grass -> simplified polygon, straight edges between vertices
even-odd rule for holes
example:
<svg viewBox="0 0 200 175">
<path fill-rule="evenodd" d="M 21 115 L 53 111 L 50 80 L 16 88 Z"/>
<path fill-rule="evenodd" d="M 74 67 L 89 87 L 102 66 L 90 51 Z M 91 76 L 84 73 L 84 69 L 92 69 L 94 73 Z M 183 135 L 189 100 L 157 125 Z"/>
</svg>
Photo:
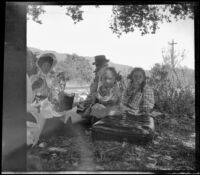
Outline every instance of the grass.
<svg viewBox="0 0 200 175">
<path fill-rule="evenodd" d="M 140 171 L 163 170 L 195 170 L 195 157 L 194 138 L 190 137 L 193 132 L 194 134 L 194 119 L 187 119 L 176 120 L 177 122 L 172 121 L 170 116 L 163 118 L 159 118 L 155 120 L 156 128 L 156 133 L 153 142 L 145 146 L 140 146 L 127 143 L 123 144 L 118 142 L 94 141 L 91 140 L 91 132 L 79 126 L 74 126 L 71 132 L 71 136 L 69 136 L 69 131 L 61 136 L 47 138 L 40 140 L 40 143 L 44 142 L 48 145 L 42 148 L 37 145 L 36 147 L 32 148 L 28 151 L 29 161 L 34 166 L 29 166 L 29 170 L 33 171 L 38 169 L 34 164 L 38 164 L 42 166 L 37 170 L 50 171 L 126 171 Z M 53 152 L 48 151 L 48 147 L 54 147 L 63 148 L 67 151 L 65 153 Z M 37 157 L 37 161 L 34 162 L 33 157 Z"/>
<path fill-rule="evenodd" d="M 62 135 L 58 136 L 53 136 L 40 139 L 39 143 L 35 147 L 28 150 L 28 170 L 31 171 L 118 171 L 141 171 L 164 170 L 195 170 L 195 150 L 194 146 L 195 142 L 195 138 L 190 135 L 195 133 L 195 119 L 187 116 L 176 116 L 164 115 L 155 119 L 155 123 L 156 131 L 154 140 L 149 145 L 142 146 L 126 143 L 99 141 L 93 141 L 91 138 L 91 131 L 79 125 L 71 127 L 63 131 Z M 78 95 L 88 93 L 88 87 L 83 87 L 75 90 L 72 85 L 67 91 L 71 91 L 76 93 L 75 100 L 75 104 L 80 100 Z M 47 150 L 52 147 L 63 148 L 66 152 L 54 152 Z M 40 143 L 46 143 L 45 147 L 39 147 Z"/>
</svg>

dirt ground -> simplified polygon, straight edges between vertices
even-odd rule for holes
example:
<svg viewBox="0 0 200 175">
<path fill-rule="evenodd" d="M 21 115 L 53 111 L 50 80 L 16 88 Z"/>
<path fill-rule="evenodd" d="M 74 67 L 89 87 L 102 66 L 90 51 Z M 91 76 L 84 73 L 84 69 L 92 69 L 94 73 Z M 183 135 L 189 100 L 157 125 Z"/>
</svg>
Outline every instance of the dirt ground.
<svg viewBox="0 0 200 175">
<path fill-rule="evenodd" d="M 91 131 L 80 126 L 73 126 L 60 136 L 54 136 L 41 139 L 37 146 L 28 150 L 28 170 L 31 171 L 102 171 L 144 171 L 167 170 L 177 170 L 190 171 L 195 170 L 195 119 L 186 116 L 179 119 L 174 116 L 165 115 L 165 116 L 155 119 L 156 132 L 154 140 L 146 146 L 125 143 L 102 141 L 93 141 L 91 138 Z"/>
</svg>

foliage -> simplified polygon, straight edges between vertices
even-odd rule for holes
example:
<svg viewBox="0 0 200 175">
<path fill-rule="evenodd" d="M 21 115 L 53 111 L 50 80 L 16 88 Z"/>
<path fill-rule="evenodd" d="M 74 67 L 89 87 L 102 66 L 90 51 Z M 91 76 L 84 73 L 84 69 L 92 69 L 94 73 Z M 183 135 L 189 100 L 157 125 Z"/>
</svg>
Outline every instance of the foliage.
<svg viewBox="0 0 200 175">
<path fill-rule="evenodd" d="M 181 60 L 182 62 L 185 58 L 185 51 L 184 49 L 181 53 L 180 51 L 178 52 L 172 50 L 172 48 L 171 48 L 167 50 L 163 49 L 162 52 L 163 59 L 164 63 L 169 65 L 173 68 L 178 67 L 176 66 L 180 66 Z M 179 59 L 180 58 L 182 59 Z"/>
<path fill-rule="evenodd" d="M 156 107 L 160 110 L 165 112 L 170 113 L 176 116 L 187 115 L 192 116 L 194 113 L 194 106 L 195 108 L 194 99 L 194 71 L 191 75 L 191 71 L 185 67 L 183 68 L 179 65 L 182 60 L 184 59 L 185 55 L 185 50 L 183 50 L 181 54 L 174 50 L 174 44 L 176 44 L 173 39 L 171 44 L 170 42 L 171 48 L 165 51 L 163 49 L 162 54 L 164 63 L 163 65 L 157 64 L 152 68 L 150 81 L 152 85 L 154 88 L 156 96 Z"/>
<path fill-rule="evenodd" d="M 119 5 L 113 6 L 113 14 L 112 19 L 111 26 L 110 26 L 113 32 L 118 34 L 119 36 L 123 33 L 133 32 L 135 29 L 139 29 L 141 34 L 142 35 L 147 34 L 149 33 L 154 34 L 159 27 L 158 24 L 160 23 L 167 22 L 171 22 L 173 16 L 176 20 L 181 19 L 185 19 L 186 15 L 193 19 L 193 10 L 191 4 L 176 4 L 172 5 Z M 168 11 L 170 13 L 164 13 Z"/>
<path fill-rule="evenodd" d="M 81 6 L 79 5 L 73 5 L 75 6 L 70 6 L 66 8 L 67 10 L 66 15 L 70 16 L 74 22 L 75 24 L 80 21 L 84 19 L 82 17 L 83 11 L 81 10 Z"/>
<path fill-rule="evenodd" d="M 56 66 L 55 65 L 56 72 L 63 72 L 65 73 L 65 77 L 68 78 L 73 81 L 74 79 L 76 82 L 85 83 L 89 83 L 93 80 L 94 76 L 94 74 L 93 72 L 95 68 L 96 67 L 91 64 L 94 62 L 94 58 L 92 57 L 87 57 L 79 56 L 76 54 L 60 54 L 53 51 L 44 51 L 34 48 L 29 47 L 29 48 L 34 54 L 36 56 L 40 55 L 42 53 L 49 52 L 55 54 L 58 62 Z M 123 77 L 125 82 L 126 82 L 126 78 L 132 69 L 132 67 L 130 66 L 118 64 L 111 62 L 109 62 L 109 66 L 114 67 L 116 68 L 117 72 L 119 72 L 122 77 Z"/>
<path fill-rule="evenodd" d="M 194 113 L 195 109 L 194 87 L 195 89 L 194 76 L 194 71 L 186 67 L 175 67 L 173 71 L 170 64 L 156 64 L 148 73 L 148 82 L 154 89 L 156 105 L 155 104 L 155 109 L 159 110 L 159 111 L 168 113 L 179 116 L 183 115 L 187 115 L 192 116 Z M 66 78 L 75 82 L 79 84 L 90 84 L 94 77 L 93 69 L 95 68 L 92 65 L 93 59 L 91 58 L 86 59 L 85 57 L 79 56 L 75 54 L 65 54 L 65 59 L 59 61 L 55 68 L 57 72 L 64 72 Z M 117 71 L 119 71 L 123 78 L 125 85 L 127 85 L 127 78 L 128 72 L 129 74 L 133 67 L 128 66 L 115 64 L 111 62 L 108 64 L 115 67 Z M 34 54 L 38 54 L 36 51 Z"/>
<path fill-rule="evenodd" d="M 167 112 L 171 113 L 171 115 L 165 115 L 155 118 L 155 136 L 152 142 L 147 145 L 138 145 L 126 143 L 99 141 L 93 141 L 91 138 L 91 132 L 83 127 L 68 124 L 63 127 L 67 130 L 62 131 L 60 136 L 51 135 L 51 136 L 41 139 L 40 142 L 47 146 L 41 147 L 39 143 L 36 147 L 28 149 L 27 153 L 28 157 L 34 157 L 27 160 L 28 171 L 110 171 L 124 170 L 127 171 L 143 171 L 166 170 L 195 170 L 195 138 L 192 136 L 195 131 L 195 122 L 194 118 L 183 115 L 184 120 L 175 120 L 173 117 L 176 112 L 180 114 L 188 114 L 189 106 L 194 99 L 189 89 L 183 89 L 175 95 L 170 91 L 176 92 L 174 86 L 170 82 L 168 75 L 169 67 L 165 65 L 156 64 L 151 71 L 151 75 L 149 81 L 153 86 L 159 96 L 159 108 Z M 53 152 L 48 150 L 53 147 L 66 150 L 63 152 L 55 151 Z M 68 54 L 66 59 L 61 65 L 74 56 Z M 165 102 L 165 104 L 161 104 L 160 102 Z M 164 108 L 167 103 L 168 107 Z M 170 104 L 175 100 L 174 104 Z M 72 65 L 73 62 L 69 64 Z M 171 100 L 172 95 L 173 100 Z"/>
<path fill-rule="evenodd" d="M 30 5 L 28 6 L 27 7 L 27 19 L 29 19 L 29 17 L 32 17 L 32 20 L 40 24 L 42 24 L 42 22 L 39 18 L 40 15 L 46 12 L 45 11 L 43 8 L 43 6 L 39 5 Z"/>
<path fill-rule="evenodd" d="M 61 72 L 59 71 L 65 72 L 65 77 L 68 77 L 70 81 L 71 80 L 75 80 L 84 82 L 89 83 L 90 83 L 93 77 L 93 73 L 92 68 L 90 65 L 89 61 L 87 60 L 83 57 L 79 56 L 75 54 L 71 55 L 67 54 L 66 57 L 67 58 L 63 61 L 58 62 L 58 63 L 55 68 L 57 72 Z"/>
<path fill-rule="evenodd" d="M 37 61 L 36 55 L 32 52 L 29 51 L 31 50 L 27 50 L 27 59 L 26 64 L 27 74 L 30 76 L 37 73 L 38 71 L 38 69 L 36 65 L 36 61 Z"/>
<path fill-rule="evenodd" d="M 175 20 L 184 19 L 187 17 L 194 19 L 194 4 L 190 3 L 186 4 L 185 2 L 180 4 L 176 4 L 154 5 L 140 5 L 136 4 L 132 5 L 113 5 L 112 10 L 112 15 L 110 25 L 111 30 L 119 36 L 123 33 L 133 32 L 135 29 L 139 29 L 141 35 L 150 33 L 154 34 L 159 27 L 159 23 L 167 22 L 171 22 L 173 17 Z M 83 20 L 83 14 L 82 5 L 75 5 L 71 6 L 66 6 L 66 15 L 72 18 L 75 23 L 79 22 Z M 41 23 L 41 21 L 37 19 L 40 14 L 44 13 L 43 6 L 38 6 L 28 6 L 28 13 L 32 18 L 35 22 Z M 94 7 L 99 7 L 98 5 Z"/>
<path fill-rule="evenodd" d="M 170 75 L 170 73 L 172 74 L 170 67 L 167 65 L 154 64 L 156 65 L 151 69 L 151 76 L 148 83 L 149 83 L 153 86 L 155 94 L 155 98 L 156 102 L 155 108 L 163 112 L 166 112 L 172 114 L 176 116 L 188 115 L 190 116 L 194 115 L 195 107 L 195 99 L 194 94 L 189 86 L 185 86 L 181 85 L 182 86 L 177 86 L 177 84 L 174 84 L 174 82 Z"/>
</svg>

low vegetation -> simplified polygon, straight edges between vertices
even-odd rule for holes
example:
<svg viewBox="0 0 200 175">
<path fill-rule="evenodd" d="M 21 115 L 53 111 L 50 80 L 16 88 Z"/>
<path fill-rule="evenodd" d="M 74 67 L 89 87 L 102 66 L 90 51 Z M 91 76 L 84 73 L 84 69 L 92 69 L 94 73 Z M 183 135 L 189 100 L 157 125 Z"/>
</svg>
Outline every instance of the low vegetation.
<svg viewBox="0 0 200 175">
<path fill-rule="evenodd" d="M 163 115 L 155 118 L 155 126 L 156 130 L 154 140 L 150 144 L 143 146 L 126 143 L 99 141 L 91 140 L 91 133 L 89 129 L 78 126 L 69 127 L 62 135 L 54 137 L 55 136 L 41 139 L 37 146 L 28 150 L 28 170 L 61 171 L 114 171 L 118 170 L 139 171 L 164 170 L 195 170 L 195 115 L 194 72 L 187 68 L 176 68 L 176 74 L 172 71 L 170 66 L 165 64 L 156 64 L 148 73 L 148 82 L 154 88 L 156 104 L 155 105 L 155 110 L 162 112 Z M 77 82 L 81 79 L 86 85 L 90 83 L 93 77 L 93 67 L 91 66 L 91 62 L 84 58 L 76 55 L 72 56 L 68 56 L 64 61 L 60 61 L 56 68 L 57 71 L 64 71 L 71 81 Z M 76 89 L 76 103 L 82 99 L 78 97 L 88 93 L 88 86 L 85 90 L 81 89 L 81 90 Z M 131 69 L 127 69 L 122 74 L 125 78 Z M 49 148 L 53 147 L 58 148 L 53 151 Z"/>
</svg>

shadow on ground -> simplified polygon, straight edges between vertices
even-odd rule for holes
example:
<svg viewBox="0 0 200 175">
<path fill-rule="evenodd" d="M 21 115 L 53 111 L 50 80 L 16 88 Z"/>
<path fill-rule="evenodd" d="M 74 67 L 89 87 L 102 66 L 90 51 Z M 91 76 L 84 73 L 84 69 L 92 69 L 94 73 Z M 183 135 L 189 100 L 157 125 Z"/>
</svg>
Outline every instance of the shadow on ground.
<svg viewBox="0 0 200 175">
<path fill-rule="evenodd" d="M 177 122 L 170 123 L 170 119 L 166 122 L 156 121 L 156 134 L 153 142 L 145 146 L 140 146 L 132 144 L 115 142 L 97 141 L 91 141 L 91 131 L 80 125 L 71 126 L 64 130 L 62 136 L 50 136 L 47 138 L 42 138 L 37 146 L 28 150 L 28 170 L 31 171 L 84 171 L 114 171 L 119 170 L 140 171 L 163 170 L 195 170 L 195 150 L 194 119 L 190 119 L 185 125 Z M 53 147 L 57 148 L 59 150 L 50 151 L 48 150 Z"/>
</svg>

